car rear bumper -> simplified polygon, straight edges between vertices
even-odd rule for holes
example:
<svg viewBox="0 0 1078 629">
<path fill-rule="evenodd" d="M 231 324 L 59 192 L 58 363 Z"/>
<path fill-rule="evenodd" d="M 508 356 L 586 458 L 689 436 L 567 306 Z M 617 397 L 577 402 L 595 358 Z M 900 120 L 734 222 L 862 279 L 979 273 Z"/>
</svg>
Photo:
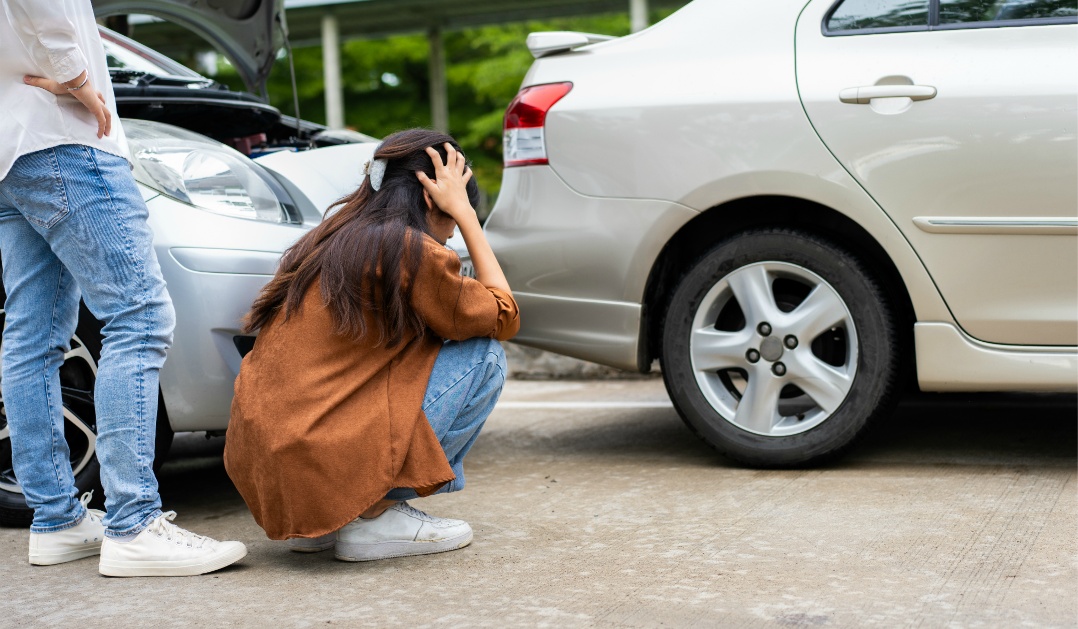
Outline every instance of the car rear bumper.
<svg viewBox="0 0 1078 629">
<path fill-rule="evenodd" d="M 638 353 L 642 310 L 641 304 L 566 298 L 515 291 L 514 295 L 521 312 L 522 327 L 514 342 L 539 348 L 626 370 L 635 371 L 641 369 Z"/>
<path fill-rule="evenodd" d="M 498 201 L 484 228 L 521 309 L 521 331 L 514 340 L 520 343 L 627 370 L 644 370 L 639 353 L 644 291 L 655 260 L 675 232 L 698 213 L 678 203 L 653 199 L 631 199 L 585 196 L 572 189 L 548 166 L 526 166 L 506 169 Z"/>
</svg>

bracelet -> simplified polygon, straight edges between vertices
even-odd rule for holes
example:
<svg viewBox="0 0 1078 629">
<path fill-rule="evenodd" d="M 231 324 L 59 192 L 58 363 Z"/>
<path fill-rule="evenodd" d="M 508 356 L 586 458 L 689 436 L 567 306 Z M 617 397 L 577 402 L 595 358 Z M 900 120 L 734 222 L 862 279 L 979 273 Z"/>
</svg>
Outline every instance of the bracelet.
<svg viewBox="0 0 1078 629">
<path fill-rule="evenodd" d="M 85 78 L 79 85 L 75 87 L 66 87 L 65 89 L 70 92 L 79 90 L 86 85 L 89 79 L 89 75 L 87 71 Z"/>
</svg>

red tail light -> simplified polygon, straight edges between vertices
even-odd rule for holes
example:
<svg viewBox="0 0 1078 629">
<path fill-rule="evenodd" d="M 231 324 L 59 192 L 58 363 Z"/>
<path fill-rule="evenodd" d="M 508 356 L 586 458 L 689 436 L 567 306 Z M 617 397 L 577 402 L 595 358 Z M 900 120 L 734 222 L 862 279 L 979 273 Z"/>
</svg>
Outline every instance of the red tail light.
<svg viewBox="0 0 1078 629">
<path fill-rule="evenodd" d="M 549 109 L 572 89 L 572 83 L 566 82 L 532 86 L 522 89 L 509 105 L 504 120 L 504 167 L 540 164 L 548 164 L 544 134 L 545 119 Z"/>
</svg>

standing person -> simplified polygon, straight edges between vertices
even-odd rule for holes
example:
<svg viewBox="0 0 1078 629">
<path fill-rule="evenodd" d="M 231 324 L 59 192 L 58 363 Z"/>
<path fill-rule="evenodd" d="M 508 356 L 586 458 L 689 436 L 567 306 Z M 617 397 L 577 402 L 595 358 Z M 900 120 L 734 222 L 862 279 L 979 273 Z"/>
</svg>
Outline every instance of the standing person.
<svg viewBox="0 0 1078 629">
<path fill-rule="evenodd" d="M 29 561 L 36 565 L 56 564 L 100 554 L 99 572 L 112 576 L 176 576 L 202 574 L 236 562 L 247 553 L 240 542 L 218 542 L 173 525 L 174 512 L 163 513 L 153 469 L 159 374 L 174 327 L 174 312 L 151 242 L 146 207 L 132 176 L 103 50 L 89 0 L 0 0 L 0 250 L 6 294 L 1 386 L 15 472 L 34 517 L 30 532 Z M 64 434 L 59 370 L 76 327 L 80 294 L 90 311 L 105 324 L 95 390 L 96 444 L 107 511 L 89 510 L 77 497 Z"/>
<path fill-rule="evenodd" d="M 473 532 L 466 522 L 431 516 L 407 504 L 409 499 L 464 488 L 463 461 L 500 394 L 507 366 L 499 340 L 509 340 L 519 329 L 518 307 L 474 211 L 479 192 L 456 142 L 445 134 L 415 128 L 388 136 L 376 150 L 365 180 L 355 192 L 341 200 L 333 213 L 286 252 L 275 277 L 264 289 L 247 318 L 248 330 L 261 330 L 252 351 L 242 360 L 225 450 L 225 467 L 260 525 L 271 539 L 289 539 L 293 551 L 310 552 L 334 548 L 338 560 L 361 561 L 455 550 L 470 544 Z M 458 225 L 475 267 L 476 279 L 461 276 L 459 256 L 444 245 Z"/>
</svg>

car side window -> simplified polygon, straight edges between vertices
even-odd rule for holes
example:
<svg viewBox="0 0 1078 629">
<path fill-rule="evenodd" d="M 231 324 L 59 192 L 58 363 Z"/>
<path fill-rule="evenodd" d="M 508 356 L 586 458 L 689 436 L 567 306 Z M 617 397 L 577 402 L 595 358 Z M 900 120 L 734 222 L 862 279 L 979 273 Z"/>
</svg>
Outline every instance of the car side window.
<svg viewBox="0 0 1078 629">
<path fill-rule="evenodd" d="M 881 29 L 910 30 L 927 29 L 929 22 L 929 0 L 845 0 L 832 9 L 825 22 L 827 32 L 860 31 Z"/>
<path fill-rule="evenodd" d="M 939 24 L 952 24 L 1062 18 L 1078 16 L 1078 4 L 1073 0 L 940 0 Z"/>
</svg>

